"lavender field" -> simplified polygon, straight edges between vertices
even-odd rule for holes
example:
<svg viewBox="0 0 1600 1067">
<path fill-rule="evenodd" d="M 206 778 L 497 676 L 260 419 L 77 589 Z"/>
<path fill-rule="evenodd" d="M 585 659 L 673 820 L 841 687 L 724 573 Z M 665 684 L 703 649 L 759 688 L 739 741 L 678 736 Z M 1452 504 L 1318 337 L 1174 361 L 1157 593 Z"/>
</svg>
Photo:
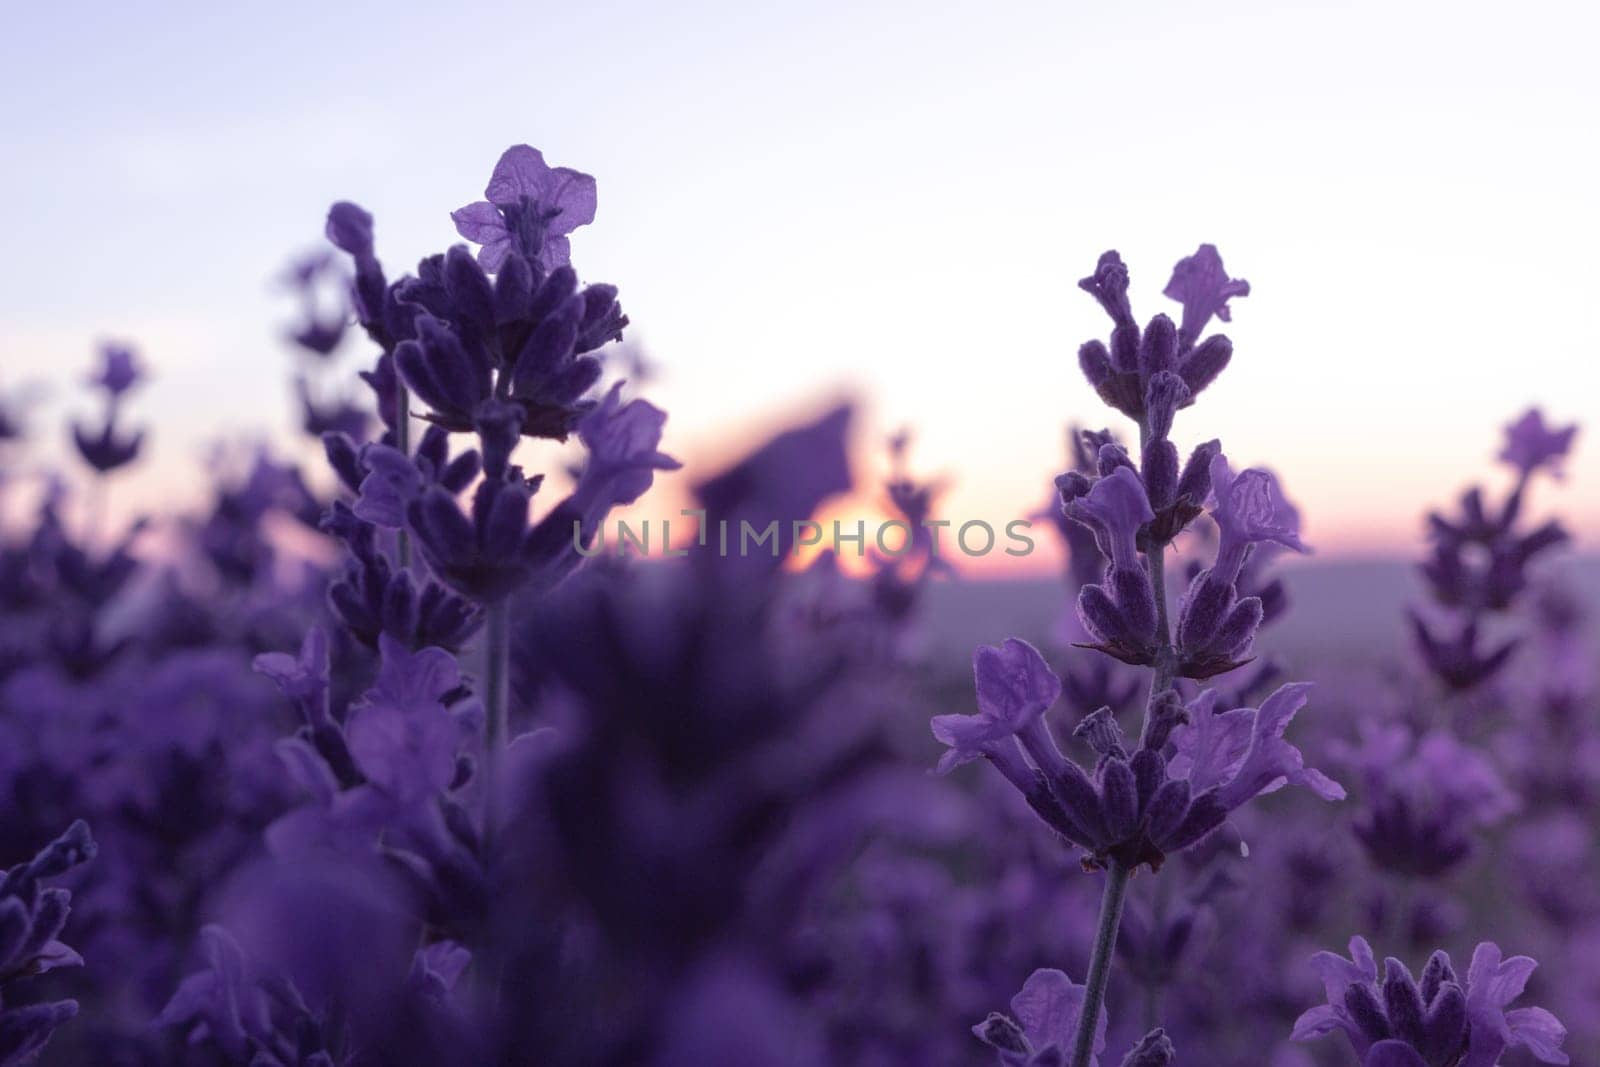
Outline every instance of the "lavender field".
<svg viewBox="0 0 1600 1067">
<path fill-rule="evenodd" d="M 284 99 L 193 158 L 180 136 L 121 148 L 88 198 L 75 110 L 6 118 L 22 178 L 0 175 L 0 203 L 46 188 L 0 291 L 0 1067 L 1514 1067 L 1600 1064 L 1600 549 L 1592 481 L 1593 331 L 1579 306 L 1552 311 L 1528 250 L 1582 228 L 1535 224 L 1577 169 L 1509 170 L 1516 226 L 1474 201 L 1475 230 L 1418 258 L 1434 176 L 1381 193 L 1397 236 L 1353 251 L 1315 216 L 1370 209 L 1283 194 L 1277 179 L 1205 209 L 1227 167 L 1164 145 L 1092 196 L 1024 217 L 1040 168 L 1013 158 L 975 177 L 942 138 L 918 143 L 914 182 L 878 189 L 889 155 L 789 162 L 808 136 L 775 121 L 774 160 L 709 155 L 692 183 L 642 120 L 578 136 L 580 100 L 674 98 L 639 21 L 569 13 L 503 76 L 472 69 L 477 115 L 442 120 L 403 84 L 378 105 L 311 85 L 325 48 L 378 86 L 359 39 L 410 54 L 423 32 L 401 4 L 380 24 L 312 10 L 284 48 L 306 64 L 264 76 L 251 48 L 207 50 L 199 21 L 148 47 L 194 57 L 174 117 L 254 86 Z M 868 140 L 893 145 L 965 75 L 1064 85 L 1015 27 L 948 25 L 933 11 L 807 40 L 833 11 L 783 22 L 806 76 L 750 73 L 736 48 L 705 112 L 818 94 L 885 57 L 871 31 L 939 62 Z M 532 134 L 513 126 L 463 168 L 460 131 L 519 108 L 527 70 L 609 40 L 645 70 L 569 79 Z M 1082 12 L 1125 56 L 1177 52 L 1152 115 L 1190 107 L 1197 50 Z M 329 137 L 291 101 L 327 98 L 330 113 L 408 113 L 403 139 L 375 118 Z M 262 243 L 271 245 L 270 320 L 245 342 L 246 301 L 178 314 L 266 282 Z M 1147 173 L 1180 158 L 1199 193 L 1172 217 Z M 991 107 L 966 136 L 990 147 L 1046 125 Z M 97 37 L 59 99 L 123 72 Z M 117 210 L 145 181 L 185 189 L 180 212 Z M 488 57 L 523 13 L 461 31 Z M 1444 46 L 1425 53 L 1462 93 L 1481 87 Z M 46 86 L 61 73 L 11 46 L 0 57 Z M 1037 254 L 1062 276 L 1023 281 L 1006 252 Z M 1225 137 L 1221 106 L 1194 104 L 1193 133 Z M 1592 296 L 1588 253 L 1550 272 Z M 1522 250 L 1503 270 L 1485 271 L 1466 246 Z M 753 41 L 769 12 L 702 36 Z M 281 189 L 226 156 L 273 157 Z M 1437 23 L 1395 17 L 1397 36 L 1433 42 Z M 1094 112 L 1125 91 L 1089 68 Z M 197 335 L 227 351 L 209 363 L 184 354 Z M 855 130 L 847 104 L 814 106 L 841 130 Z M 1276 63 L 1268 35 L 1237 54 Z M 1330 131 L 1367 106 L 1341 97 Z M 178 87 L 152 72 L 135 95 Z M 47 183 L 39 159 L 70 158 Z"/>
</svg>

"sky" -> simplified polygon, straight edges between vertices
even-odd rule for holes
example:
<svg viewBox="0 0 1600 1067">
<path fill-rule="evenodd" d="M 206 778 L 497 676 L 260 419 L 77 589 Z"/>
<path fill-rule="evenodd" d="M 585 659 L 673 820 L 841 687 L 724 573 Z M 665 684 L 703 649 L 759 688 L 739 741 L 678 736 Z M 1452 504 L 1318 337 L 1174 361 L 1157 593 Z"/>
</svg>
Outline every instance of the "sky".
<svg viewBox="0 0 1600 1067">
<path fill-rule="evenodd" d="M 1324 555 L 1417 552 L 1424 508 L 1445 503 L 1489 468 L 1503 424 L 1535 402 L 1557 421 L 1586 420 L 1600 397 L 1600 320 L 1589 311 L 1600 288 L 1600 70 L 1590 56 L 1600 9 L 1585 3 L 1091 4 L 429 4 L 30 5 L 7 16 L 0 66 L 0 391 L 32 383 L 29 419 L 47 443 L 61 440 L 60 419 L 88 407 L 77 385 L 103 337 L 135 341 L 156 376 L 131 405 L 153 433 L 149 458 L 115 493 L 122 508 L 180 506 L 203 493 L 208 442 L 290 438 L 292 357 L 278 336 L 292 309 L 271 281 L 291 255 L 316 246 L 328 203 L 353 198 L 375 214 L 380 254 L 394 274 L 456 240 L 447 212 L 479 197 L 499 152 L 522 141 L 599 179 L 599 218 L 574 237 L 574 262 L 586 279 L 619 284 L 634 338 L 661 371 L 643 390 L 671 413 L 666 445 L 689 469 L 661 486 L 659 510 L 671 515 L 687 485 L 766 433 L 846 396 L 856 398 L 859 468 L 879 472 L 884 438 L 909 426 L 915 470 L 947 479 L 944 515 L 1000 524 L 1036 509 L 1061 465 L 1066 424 L 1118 425 L 1080 378 L 1074 352 L 1106 322 L 1075 283 L 1109 247 L 1130 263 L 1139 315 L 1176 308 L 1159 295 L 1174 260 L 1211 241 L 1254 291 L 1234 304 L 1232 367 L 1177 424 L 1179 446 L 1218 436 L 1237 465 L 1270 465 L 1283 479 Z M 1536 504 L 1564 514 L 1589 549 L 1600 547 L 1600 441 L 1581 437 L 1565 483 L 1542 492 Z M 353 340 L 344 355 L 350 373 L 371 353 Z M 842 509 L 871 515 L 871 492 Z"/>
</svg>

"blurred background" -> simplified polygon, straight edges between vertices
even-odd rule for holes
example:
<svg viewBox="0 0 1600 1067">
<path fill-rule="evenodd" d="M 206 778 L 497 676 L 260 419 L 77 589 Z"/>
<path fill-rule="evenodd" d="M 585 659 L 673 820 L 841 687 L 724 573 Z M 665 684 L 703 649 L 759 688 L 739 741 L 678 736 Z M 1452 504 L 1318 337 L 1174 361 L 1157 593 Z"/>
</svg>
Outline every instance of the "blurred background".
<svg viewBox="0 0 1600 1067">
<path fill-rule="evenodd" d="M 443 205 L 474 201 L 504 145 L 524 141 L 599 178 L 600 216 L 574 240 L 588 278 L 620 284 L 637 343 L 658 372 L 645 391 L 672 414 L 665 447 L 700 472 L 739 453 L 777 419 L 850 395 L 865 405 L 854 447 L 868 469 L 894 429 L 913 427 L 917 468 L 947 479 L 941 514 L 1000 523 L 1035 510 L 1062 463 L 1065 424 L 1106 418 L 1075 366 L 1076 345 L 1102 332 L 1102 313 L 1074 285 L 1104 248 L 1118 247 L 1134 272 L 1136 311 L 1154 314 L 1171 263 L 1208 240 L 1254 291 L 1234 305 L 1235 366 L 1184 424 L 1191 440 L 1223 434 L 1237 461 L 1271 463 L 1301 506 L 1320 559 L 1414 556 L 1422 543 L 1421 508 L 1450 499 L 1490 461 L 1500 426 L 1533 402 L 1559 423 L 1587 414 L 1600 384 L 1596 360 L 1600 157 L 1592 132 L 1600 78 L 1588 54 L 1600 20 L 1592 5 L 1362 4 L 504 4 L 341 6 L 291 2 L 268 5 L 28 6 L 0 41 L 0 228 L 10 252 L 0 263 L 0 385 L 44 429 L 72 410 L 100 339 L 135 342 L 155 377 L 136 405 L 157 432 L 113 510 L 199 500 L 205 447 L 218 440 L 289 439 L 296 416 L 287 346 L 271 341 L 293 316 L 278 276 L 289 257 L 317 246 L 330 197 L 354 198 L 377 216 L 379 249 L 395 274 L 455 238 Z M 1583 548 L 1600 546 L 1600 452 L 1581 441 L 1564 488 L 1540 502 L 1561 509 Z M 993 556 L 978 571 L 1034 578 L 1055 572 L 1054 547 L 1022 560 Z M 648 507 L 669 516 L 686 494 L 686 475 L 664 478 Z M 875 515 L 870 495 L 839 506 L 842 513 Z M 346 341 L 352 373 L 368 346 Z"/>
</svg>

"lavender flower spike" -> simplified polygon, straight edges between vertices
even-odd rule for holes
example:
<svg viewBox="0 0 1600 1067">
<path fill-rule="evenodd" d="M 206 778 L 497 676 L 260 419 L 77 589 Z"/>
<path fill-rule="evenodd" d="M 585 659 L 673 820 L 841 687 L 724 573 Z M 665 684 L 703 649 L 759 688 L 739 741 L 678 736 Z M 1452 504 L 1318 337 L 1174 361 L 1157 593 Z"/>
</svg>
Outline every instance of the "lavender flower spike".
<svg viewBox="0 0 1600 1067">
<path fill-rule="evenodd" d="M 1310 961 L 1322 977 L 1329 1003 L 1304 1012 L 1295 1024 L 1292 1039 L 1304 1042 L 1342 1029 L 1366 1067 L 1493 1067 L 1507 1050 L 1521 1047 L 1543 1063 L 1568 1064 L 1571 1060 L 1561 1049 L 1567 1030 L 1553 1015 L 1541 1008 L 1506 1009 L 1522 992 L 1537 963 L 1525 955 L 1503 960 L 1499 947 L 1490 941 L 1478 944 L 1464 984 L 1459 981 L 1447 953 L 1438 950 L 1430 958 L 1418 982 L 1400 960 L 1386 959 L 1381 982 L 1370 945 L 1360 936 L 1350 939 L 1350 960 L 1329 952 L 1320 952 Z"/>
</svg>

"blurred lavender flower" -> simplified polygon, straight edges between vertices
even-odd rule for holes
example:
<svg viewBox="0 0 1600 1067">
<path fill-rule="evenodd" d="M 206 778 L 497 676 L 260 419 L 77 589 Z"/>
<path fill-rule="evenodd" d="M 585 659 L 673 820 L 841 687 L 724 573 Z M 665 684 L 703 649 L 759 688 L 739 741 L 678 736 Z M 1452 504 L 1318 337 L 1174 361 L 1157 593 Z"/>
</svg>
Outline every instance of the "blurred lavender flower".
<svg viewBox="0 0 1600 1067">
<path fill-rule="evenodd" d="M 1450 692 L 1466 692 L 1481 686 L 1500 674 L 1521 643 L 1515 637 L 1501 641 L 1487 649 L 1480 647 L 1482 624 L 1489 616 L 1510 611 L 1529 585 L 1529 566 L 1540 556 L 1570 540 L 1562 525 L 1552 520 L 1523 533 L 1517 526 L 1532 477 L 1543 469 L 1559 477 L 1559 461 L 1569 451 L 1577 426 L 1557 431 L 1546 428 L 1536 408 L 1508 428 L 1506 447 L 1500 458 L 1518 470 L 1518 481 L 1499 510 L 1491 513 L 1479 488 L 1471 489 L 1460 497 L 1460 516 L 1451 520 L 1434 511 L 1428 517 L 1431 552 L 1420 568 L 1437 605 L 1454 619 L 1443 637 L 1439 626 L 1415 611 L 1409 613 L 1415 640 L 1426 667 Z"/>
<path fill-rule="evenodd" d="M 142 381 L 145 376 L 133 347 L 120 343 L 109 343 L 102 346 L 101 352 L 102 364 L 100 370 L 88 379 L 88 383 L 101 389 L 110 397 L 118 397 Z"/>
<path fill-rule="evenodd" d="M 56 877 L 92 859 L 97 849 L 86 824 L 80 820 L 38 853 L 30 862 L 11 868 L 0 881 L 0 1064 L 10 1067 L 34 1061 L 57 1027 L 77 1013 L 78 1005 L 74 1000 L 14 1005 L 19 985 L 27 979 L 63 967 L 82 966 L 82 957 L 58 939 L 69 917 L 71 892 L 60 888 L 45 888 L 39 883 Z"/>
<path fill-rule="evenodd" d="M 103 476 L 136 460 L 144 438 L 143 430 L 128 434 L 119 433 L 117 423 L 124 395 L 142 379 L 133 349 L 119 344 L 109 344 L 102 348 L 102 364 L 100 370 L 89 378 L 89 383 L 103 392 L 105 400 L 104 412 L 97 430 L 81 422 L 74 422 L 71 436 L 79 454 L 88 465 Z"/>
<path fill-rule="evenodd" d="M 348 288 L 349 282 L 336 265 L 329 251 L 323 250 L 305 255 L 294 261 L 282 276 L 282 283 L 296 296 L 302 322 L 287 332 L 287 338 L 300 348 L 316 357 L 325 359 L 337 349 L 347 330 L 349 306 L 342 303 L 329 310 L 324 309 L 319 292 L 329 281 L 341 292 Z"/>
<path fill-rule="evenodd" d="M 1061 970 L 1040 969 L 1033 972 L 1012 1000 L 1010 1016 L 994 1013 L 971 1029 L 978 1038 L 996 1050 L 1000 1063 L 1006 1067 L 1060 1067 L 1066 1063 L 1083 1008 L 1086 988 L 1075 983 Z M 1098 1067 L 1098 1058 L 1105 1050 L 1106 1015 L 1103 1006 L 1096 1024 L 1090 1067 Z"/>
<path fill-rule="evenodd" d="M 1542 412 L 1537 408 L 1532 408 L 1515 422 L 1506 427 L 1506 442 L 1499 458 L 1518 471 L 1521 477 L 1526 478 L 1541 469 L 1548 469 L 1554 477 L 1562 477 L 1560 462 L 1569 452 L 1578 429 L 1576 424 L 1557 429 L 1545 425 Z"/>
<path fill-rule="evenodd" d="M 1478 944 L 1464 983 L 1457 978 L 1448 955 L 1440 950 L 1431 956 L 1419 983 L 1400 960 L 1387 958 L 1381 983 L 1370 945 L 1358 935 L 1350 940 L 1351 960 L 1324 951 L 1311 959 L 1324 984 L 1329 1003 L 1306 1011 L 1295 1024 L 1293 1039 L 1305 1041 L 1343 1030 L 1366 1067 L 1492 1067 L 1508 1049 L 1522 1048 L 1543 1063 L 1566 1064 L 1571 1060 L 1561 1049 L 1567 1031 L 1554 1016 L 1540 1007 L 1505 1010 L 1520 996 L 1537 963 L 1524 955 L 1505 959 L 1492 941 Z"/>
<path fill-rule="evenodd" d="M 1363 724 L 1361 747 L 1335 746 L 1335 752 L 1358 771 L 1364 784 L 1361 809 L 1352 829 L 1376 867 L 1406 875 L 1436 879 L 1459 866 L 1473 850 L 1473 834 L 1496 824 L 1516 810 L 1518 803 L 1486 756 L 1439 729 L 1417 738 L 1406 726 Z"/>
</svg>

